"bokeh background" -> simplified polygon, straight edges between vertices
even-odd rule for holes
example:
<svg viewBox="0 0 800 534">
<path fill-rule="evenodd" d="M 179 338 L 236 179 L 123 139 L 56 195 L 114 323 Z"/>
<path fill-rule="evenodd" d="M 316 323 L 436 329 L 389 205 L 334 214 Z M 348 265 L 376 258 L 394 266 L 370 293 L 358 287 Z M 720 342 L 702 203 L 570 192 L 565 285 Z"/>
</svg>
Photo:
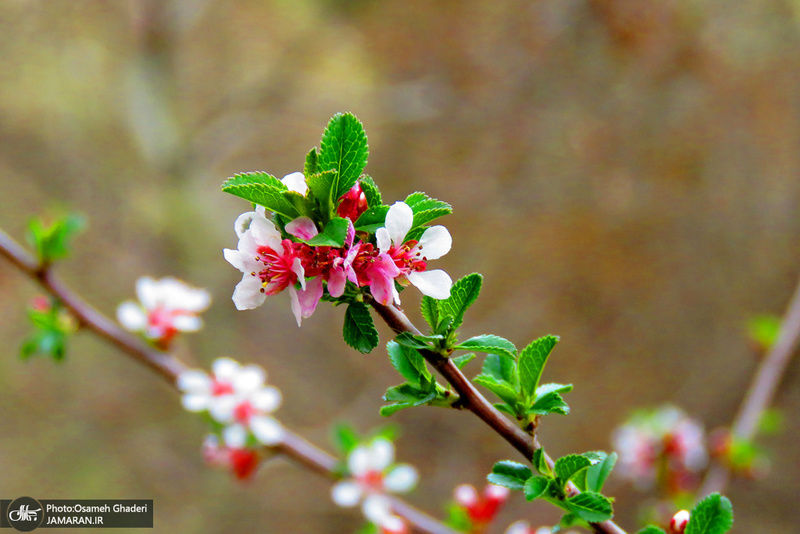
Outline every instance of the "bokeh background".
<svg viewBox="0 0 800 534">
<path fill-rule="evenodd" d="M 453 250 L 437 264 L 456 277 L 475 271 L 485 274 L 484 293 L 467 317 L 466 334 L 498 333 L 522 346 L 547 332 L 562 336 L 545 379 L 575 383 L 570 418 L 552 416 L 543 424 L 540 437 L 554 455 L 609 447 L 609 435 L 633 407 L 676 402 L 712 427 L 731 421 L 758 360 L 744 329 L 753 314 L 783 313 L 800 269 L 800 1 L 665 0 L 423 1 L 319 0 L 184 0 L 178 1 L 2 0 L 0 9 L 0 226 L 21 241 L 29 218 L 62 209 L 79 211 L 90 220 L 70 259 L 56 268 L 67 283 L 108 315 L 133 292 L 136 277 L 175 275 L 214 293 L 205 331 L 185 339 L 177 352 L 190 363 L 204 367 L 221 354 L 262 364 L 286 398 L 278 414 L 287 426 L 327 449 L 330 421 L 350 421 L 363 431 L 387 422 L 377 414 L 384 389 L 399 382 L 381 348 L 366 356 L 351 351 L 340 339 L 342 310 L 323 306 L 298 330 L 284 294 L 252 312 L 237 312 L 229 298 L 240 274 L 222 260 L 222 248 L 236 246 L 232 223 L 248 204 L 218 191 L 220 182 L 237 171 L 264 170 L 279 176 L 298 170 L 332 113 L 352 110 L 365 124 L 371 148 L 368 170 L 391 202 L 419 189 L 453 204 L 455 213 L 444 220 L 454 237 Z M 347 533 L 360 527 L 360 514 L 331 505 L 328 482 L 281 459 L 272 461 L 245 487 L 203 464 L 199 452 L 204 424 L 181 409 L 176 395 L 161 380 L 90 335 L 77 335 L 63 365 L 42 359 L 20 362 L 17 348 L 29 331 L 24 309 L 38 289 L 4 262 L 0 262 L 0 498 L 153 498 L 157 532 Z M 398 459 L 418 465 L 423 481 L 409 500 L 438 516 L 457 483 L 480 484 L 493 462 L 516 454 L 470 414 L 428 408 L 399 413 Z M 759 481 L 735 480 L 727 492 L 735 506 L 737 532 L 784 533 L 798 530 L 800 366 L 792 364 L 775 401 L 787 421 L 783 434 L 764 440 L 778 468 Z M 521 516 L 540 526 L 557 520 L 555 509 L 526 504 L 518 494 L 504 512 L 494 532 Z M 634 532 L 641 496 L 616 479 L 610 482 L 620 524 Z M 418 298 L 411 289 L 403 300 L 415 320 Z"/>
</svg>

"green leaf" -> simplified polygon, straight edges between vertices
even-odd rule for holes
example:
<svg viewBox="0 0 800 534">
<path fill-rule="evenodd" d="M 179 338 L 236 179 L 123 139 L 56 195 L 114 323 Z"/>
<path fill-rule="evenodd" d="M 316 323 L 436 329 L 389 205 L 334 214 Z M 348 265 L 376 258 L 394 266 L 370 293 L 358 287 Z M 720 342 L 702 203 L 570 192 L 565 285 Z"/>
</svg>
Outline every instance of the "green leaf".
<svg viewBox="0 0 800 534">
<path fill-rule="evenodd" d="M 426 391 L 422 388 L 419 388 L 407 383 L 388 388 L 383 400 L 396 403 L 381 407 L 380 412 L 381 416 L 389 416 L 403 409 L 409 408 L 425 404 L 437 398 L 437 393 L 435 388 L 431 388 L 433 391 Z"/>
<path fill-rule="evenodd" d="M 517 369 L 516 362 L 507 358 L 501 357 L 496 354 L 490 354 L 485 358 L 482 370 L 482 374 L 494 377 L 498 380 L 507 382 L 516 390 L 518 382 Z"/>
<path fill-rule="evenodd" d="M 559 340 L 558 336 L 548 335 L 534 341 L 521 351 L 518 361 L 519 377 L 522 392 L 529 398 L 533 396 L 538 386 L 539 381 L 546 362 L 551 352 L 556 344 Z"/>
<path fill-rule="evenodd" d="M 468 363 L 473 360 L 476 356 L 473 352 L 468 354 L 462 355 L 455 357 L 451 357 L 451 360 L 456 367 L 460 370 Z"/>
<path fill-rule="evenodd" d="M 321 246 L 342 247 L 346 238 L 350 222 L 348 219 L 336 217 L 329 220 L 323 231 L 312 238 L 307 243 L 313 246 Z"/>
<path fill-rule="evenodd" d="M 432 330 L 436 329 L 439 319 L 438 301 L 426 295 L 422 297 L 420 305 L 421 312 L 424 318 Z"/>
<path fill-rule="evenodd" d="M 347 344 L 362 353 L 369 353 L 378 345 L 379 337 L 368 308 L 364 303 L 358 302 L 353 302 L 348 307 L 345 313 L 343 332 L 344 339 Z"/>
<path fill-rule="evenodd" d="M 419 226 L 416 222 L 416 214 L 427 211 L 438 210 L 447 210 L 443 215 L 452 213 L 452 206 L 446 202 L 432 198 L 422 192 L 415 192 L 407 196 L 407 197 L 404 201 L 412 210 L 415 215 L 415 223 L 413 227 Z"/>
<path fill-rule="evenodd" d="M 638 531 L 636 534 L 666 534 L 664 530 L 658 527 L 651 525 L 650 525 Z"/>
<path fill-rule="evenodd" d="M 303 173 L 305 177 L 309 177 L 314 175 L 319 172 L 319 166 L 318 162 L 319 158 L 319 154 L 315 146 L 309 152 L 306 156 Z"/>
<path fill-rule="evenodd" d="M 570 409 L 559 393 L 554 392 L 550 392 L 542 396 L 537 396 L 537 397 L 533 405 L 525 413 L 541 415 L 547 415 L 553 413 L 564 415 L 568 415 L 570 413 Z"/>
<path fill-rule="evenodd" d="M 337 170 L 337 176 L 331 187 L 330 201 L 334 203 L 354 185 L 362 173 L 367 163 L 368 151 L 368 144 L 366 135 L 362 125 L 356 117 L 349 113 L 337 113 L 329 122 L 322 136 L 319 158 L 319 166 L 322 171 Z"/>
<path fill-rule="evenodd" d="M 49 225 L 45 224 L 42 220 L 37 218 L 30 221 L 28 231 L 29 240 L 36 250 L 37 255 L 41 264 L 48 264 L 68 256 L 70 251 L 72 239 L 86 227 L 85 219 L 81 216 L 76 214 L 68 214 L 55 220 Z"/>
<path fill-rule="evenodd" d="M 452 209 L 448 208 L 436 209 L 426 210 L 414 213 L 412 228 L 420 227 L 435 219 L 452 213 Z"/>
<path fill-rule="evenodd" d="M 281 215 L 289 219 L 293 219 L 301 215 L 290 200 L 285 197 L 283 193 L 289 190 L 279 179 L 264 172 L 257 171 L 237 174 L 225 181 L 222 185 L 222 191 L 239 197 L 264 207 L 268 210 Z"/>
<path fill-rule="evenodd" d="M 439 301 L 439 312 L 440 316 L 451 316 L 454 320 L 452 327 L 453 330 L 457 329 L 462 323 L 464 314 L 469 307 L 475 302 L 479 295 L 482 283 L 482 276 L 477 273 L 472 273 L 460 279 L 454 283 L 451 289 L 451 295 L 446 299 Z"/>
<path fill-rule="evenodd" d="M 601 494 L 593 492 L 586 492 L 567 498 L 564 503 L 570 512 L 587 522 L 594 523 L 605 521 L 613 517 L 613 508 L 610 500 Z"/>
<path fill-rule="evenodd" d="M 343 456 L 347 456 L 351 450 L 359 444 L 360 440 L 358 435 L 352 426 L 343 422 L 335 423 L 331 430 L 331 439 L 336 449 Z"/>
<path fill-rule="evenodd" d="M 453 348 L 460 350 L 471 350 L 499 355 L 514 359 L 516 358 L 517 350 L 513 343 L 499 336 L 488 334 L 471 337 Z"/>
<path fill-rule="evenodd" d="M 585 490 L 597 492 L 601 492 L 605 482 L 615 465 L 618 457 L 616 453 L 607 454 L 603 452 L 602 458 L 599 462 L 592 465 L 586 470 L 586 479 Z"/>
<path fill-rule="evenodd" d="M 562 489 L 572 477 L 582 470 L 587 468 L 591 465 L 591 461 L 582 455 L 572 454 L 560 458 L 555 462 L 554 471 Z"/>
<path fill-rule="evenodd" d="M 780 317 L 772 315 L 763 315 L 754 317 L 748 321 L 747 327 L 748 337 L 764 350 L 770 349 L 777 340 L 780 332 L 781 322 Z"/>
<path fill-rule="evenodd" d="M 360 178 L 359 182 L 362 190 L 364 192 L 368 207 L 376 207 L 382 205 L 382 199 L 380 191 L 373 179 L 369 175 L 365 175 Z"/>
<path fill-rule="evenodd" d="M 395 341 L 402 345 L 413 349 L 422 350 L 434 350 L 435 348 L 433 345 L 437 342 L 442 339 L 442 335 L 427 336 L 412 334 L 409 332 L 402 332 L 396 336 Z"/>
<path fill-rule="evenodd" d="M 733 512 L 731 502 L 725 497 L 717 493 L 713 493 L 705 498 L 697 504 L 690 514 L 690 519 L 684 534 L 723 534 L 727 532 L 732 528 L 733 522 Z"/>
<path fill-rule="evenodd" d="M 545 475 L 549 475 L 553 473 L 547 462 L 544 449 L 542 446 L 534 451 L 532 461 L 533 466 L 539 473 Z"/>
<path fill-rule="evenodd" d="M 338 175 L 334 169 L 322 172 L 318 172 L 314 174 L 306 176 L 306 183 L 311 193 L 320 205 L 320 211 L 323 216 L 323 223 L 335 216 L 335 206 L 331 198 L 331 190 Z"/>
<path fill-rule="evenodd" d="M 528 501 L 531 501 L 543 495 L 549 487 L 550 479 L 544 476 L 539 475 L 537 476 L 533 476 L 526 481 L 523 489 L 525 496 Z"/>
<path fill-rule="evenodd" d="M 387 350 L 391 363 L 395 368 L 407 381 L 416 386 L 420 386 L 423 377 L 429 380 L 433 377 L 425 364 L 425 360 L 417 351 L 401 345 L 394 341 L 390 341 L 387 345 Z"/>
<path fill-rule="evenodd" d="M 380 228 L 385 227 L 385 218 L 389 208 L 389 206 L 377 205 L 373 207 L 370 207 L 360 215 L 354 226 L 357 231 L 375 233 Z"/>
<path fill-rule="evenodd" d="M 513 490 L 522 490 L 526 481 L 533 475 L 530 469 L 524 465 L 513 461 L 504 460 L 496 463 L 492 469 L 492 473 L 487 476 L 487 480 L 491 483 L 509 488 Z"/>
<path fill-rule="evenodd" d="M 490 375 L 482 374 L 477 376 L 473 380 L 473 382 L 484 387 L 489 390 L 511 407 L 514 407 L 517 403 L 517 393 L 511 385 Z"/>
</svg>

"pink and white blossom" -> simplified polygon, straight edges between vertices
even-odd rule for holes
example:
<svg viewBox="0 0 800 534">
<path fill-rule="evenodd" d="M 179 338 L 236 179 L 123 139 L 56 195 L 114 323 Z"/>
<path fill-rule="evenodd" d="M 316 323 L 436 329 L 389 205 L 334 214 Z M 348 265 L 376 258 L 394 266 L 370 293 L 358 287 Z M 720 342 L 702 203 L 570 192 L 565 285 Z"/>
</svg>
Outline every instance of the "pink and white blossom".
<svg viewBox="0 0 800 534">
<path fill-rule="evenodd" d="M 377 230 L 376 237 L 379 251 L 389 255 L 401 272 L 401 277 L 417 287 L 423 294 L 436 299 L 449 298 L 452 280 L 448 274 L 442 270 L 427 270 L 427 261 L 440 258 L 449 252 L 452 245 L 452 239 L 447 229 L 443 226 L 433 226 L 426 229 L 418 241 L 406 241 L 406 237 L 413 225 L 413 209 L 403 202 L 397 202 L 386 212 L 385 227 Z"/>
<path fill-rule="evenodd" d="M 207 291 L 190 286 L 179 280 L 169 277 L 158 280 L 146 276 L 138 279 L 136 283 L 136 292 L 139 302 L 127 301 L 120 304 L 117 310 L 118 321 L 127 329 L 134 332 L 140 332 L 148 339 L 165 349 L 178 332 L 195 332 L 202 328 L 203 323 L 199 314 L 210 306 L 211 298 Z"/>
<path fill-rule="evenodd" d="M 296 192 L 304 196 L 307 194 L 308 189 L 304 174 L 301 172 L 295 172 L 284 176 L 281 180 L 284 185 L 286 185 L 288 190 Z"/>
<path fill-rule="evenodd" d="M 240 480 L 247 480 L 254 474 L 260 462 L 261 457 L 258 450 L 253 448 L 234 448 L 220 442 L 219 438 L 215 435 L 211 434 L 206 437 L 202 446 L 204 460 L 211 465 L 218 466 L 230 471 Z"/>
<path fill-rule="evenodd" d="M 357 446 L 348 455 L 347 464 L 350 477 L 335 484 L 332 489 L 332 500 L 341 507 L 351 507 L 362 502 L 362 510 L 367 519 L 379 526 L 387 522 L 396 523 L 391 512 L 391 505 L 386 493 L 403 493 L 409 491 L 415 486 L 418 479 L 417 471 L 413 466 L 406 464 L 394 465 L 394 447 L 391 441 L 384 438 L 376 438 L 369 443 Z"/>
<path fill-rule="evenodd" d="M 461 484 L 455 488 L 454 495 L 456 502 L 466 511 L 468 516 L 473 523 L 484 524 L 488 523 L 493 520 L 508 497 L 510 493 L 509 489 L 504 487 L 492 484 L 487 484 L 484 488 L 482 494 L 479 494 L 473 485 L 467 484 Z"/>
</svg>

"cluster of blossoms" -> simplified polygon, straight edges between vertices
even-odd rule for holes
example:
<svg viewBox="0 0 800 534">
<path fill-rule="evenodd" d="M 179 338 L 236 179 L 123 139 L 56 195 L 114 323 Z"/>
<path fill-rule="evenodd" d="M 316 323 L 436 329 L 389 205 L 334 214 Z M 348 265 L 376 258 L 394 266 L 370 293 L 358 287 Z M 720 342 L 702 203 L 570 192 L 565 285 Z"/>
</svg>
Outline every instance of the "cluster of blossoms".
<svg viewBox="0 0 800 534">
<path fill-rule="evenodd" d="M 180 332 L 194 332 L 202 328 L 203 323 L 198 314 L 208 308 L 211 302 L 211 297 L 207 291 L 192 287 L 177 279 L 168 277 L 157 280 L 150 277 L 140 277 L 136 283 L 136 292 L 139 302 L 126 301 L 119 305 L 117 312 L 118 321 L 128 330 L 140 333 L 157 347 L 166 350 L 175 336 Z"/>
<path fill-rule="evenodd" d="M 478 493 L 475 487 L 469 484 L 463 484 L 456 487 L 454 493 L 455 500 L 459 507 L 464 510 L 472 526 L 472 530 L 480 531 L 494 519 L 507 499 L 510 493 L 508 488 L 492 484 L 487 484 L 481 494 Z"/>
<path fill-rule="evenodd" d="M 698 474 L 707 465 L 708 459 L 704 430 L 702 425 L 690 418 L 681 410 L 673 406 L 666 406 L 653 411 L 638 413 L 628 422 L 616 430 L 613 436 L 614 449 L 619 454 L 618 473 L 632 482 L 639 488 L 646 489 L 657 483 L 673 494 L 688 490 L 696 483 Z"/>
<path fill-rule="evenodd" d="M 283 430 L 279 422 L 269 415 L 281 405 L 281 394 L 277 388 L 265 385 L 266 375 L 263 369 L 254 365 L 242 366 L 230 358 L 219 358 L 213 363 L 211 376 L 201 370 L 191 369 L 180 374 L 176 384 L 183 393 L 182 404 L 190 412 L 207 413 L 219 430 L 219 435 L 208 436 L 203 448 L 205 458 L 211 463 L 224 466 L 233 471 L 238 478 L 246 478 L 254 472 L 259 460 L 258 445 L 276 446 L 282 441 Z"/>
<path fill-rule="evenodd" d="M 308 216 L 300 216 L 286 223 L 281 231 L 266 215 L 266 210 L 261 206 L 238 217 L 234 226 L 239 239 L 237 249 L 224 249 L 224 258 L 244 274 L 232 297 L 238 310 L 252 309 L 262 304 L 268 295 L 274 295 L 288 288 L 293 313 L 298 323 L 312 315 L 325 292 L 332 298 L 343 297 L 348 283 L 358 288 L 368 288 L 375 299 L 384 305 L 400 301 L 395 282 L 402 285 L 413 284 L 430 297 L 441 299 L 449 297 L 452 280 L 443 270 L 427 270 L 427 262 L 444 256 L 451 249 L 452 239 L 445 226 L 427 227 L 418 240 L 406 238 L 414 223 L 413 209 L 403 202 L 396 202 L 386 213 L 384 226 L 373 233 L 355 231 L 354 223 L 369 207 L 361 185 L 357 183 L 338 200 L 336 214 L 347 222 L 346 236 L 341 247 L 308 244 L 320 233 L 320 225 Z M 309 194 L 304 175 L 298 172 L 286 176 L 282 180 L 289 190 L 304 196 Z"/>
<path fill-rule="evenodd" d="M 413 466 L 406 464 L 394 464 L 394 445 L 386 438 L 375 438 L 371 442 L 354 447 L 348 454 L 347 461 L 348 477 L 334 485 L 332 489 L 332 499 L 338 506 L 351 507 L 359 503 L 366 518 L 381 529 L 381 534 L 403 534 L 408 532 L 408 527 L 401 518 L 393 514 L 390 500 L 386 493 L 404 493 L 410 491 L 417 484 L 418 474 Z"/>
</svg>

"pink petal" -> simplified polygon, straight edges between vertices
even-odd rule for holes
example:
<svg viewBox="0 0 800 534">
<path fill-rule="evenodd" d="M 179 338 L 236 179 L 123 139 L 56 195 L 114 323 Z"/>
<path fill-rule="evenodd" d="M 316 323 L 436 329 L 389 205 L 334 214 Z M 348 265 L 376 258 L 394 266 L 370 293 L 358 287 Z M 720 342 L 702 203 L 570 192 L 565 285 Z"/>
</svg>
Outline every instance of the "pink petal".
<svg viewBox="0 0 800 534">
<path fill-rule="evenodd" d="M 302 319 L 310 317 L 314 312 L 323 294 L 322 277 L 319 276 L 307 281 L 306 285 L 306 289 L 297 290 L 292 286 L 289 287 L 291 303 L 291 307 L 299 326 L 301 326 Z"/>
<path fill-rule="evenodd" d="M 295 219 L 285 226 L 287 233 L 304 240 L 307 241 L 309 240 L 318 234 L 318 230 L 314 222 L 309 217 L 303 216 Z"/>
</svg>

